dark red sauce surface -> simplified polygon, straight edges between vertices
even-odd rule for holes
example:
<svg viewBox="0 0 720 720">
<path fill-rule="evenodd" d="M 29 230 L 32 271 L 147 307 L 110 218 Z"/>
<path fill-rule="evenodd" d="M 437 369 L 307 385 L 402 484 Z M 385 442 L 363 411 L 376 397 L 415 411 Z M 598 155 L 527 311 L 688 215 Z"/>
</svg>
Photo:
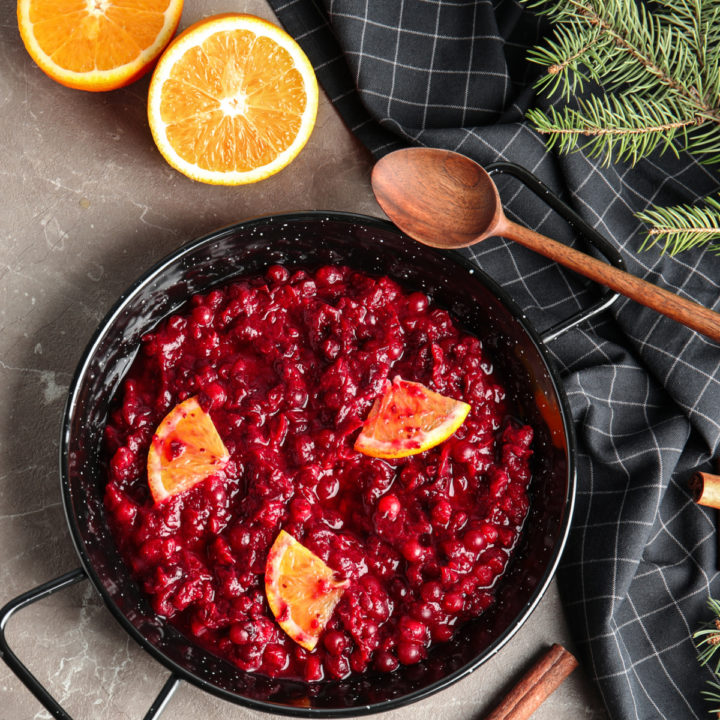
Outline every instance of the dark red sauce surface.
<svg viewBox="0 0 720 720">
<path fill-rule="evenodd" d="M 407 293 L 391 279 L 370 277 L 343 267 L 324 267 L 311 274 L 272 266 L 263 278 L 246 279 L 191 299 L 188 305 L 143 338 L 142 348 L 124 382 L 106 428 L 105 439 L 109 459 L 106 507 L 119 550 L 159 614 L 168 618 L 196 642 L 248 671 L 315 681 L 373 669 L 388 672 L 423 659 L 430 644 L 449 640 L 458 626 L 493 605 L 495 583 L 504 570 L 528 510 L 529 457 L 533 431 L 511 419 L 512 409 L 479 340 L 460 331 L 446 311 L 432 307 L 423 293 Z M 353 451 L 354 438 L 374 401 L 395 374 L 472 405 L 469 416 L 452 438 L 427 452 L 388 462 Z M 350 582 L 314 652 L 307 652 L 287 636 L 274 620 L 264 594 L 264 569 L 269 549 L 281 528 L 286 530 Z M 194 394 L 210 415 L 232 458 L 221 474 L 155 506 L 148 491 L 145 464 L 153 433 L 164 416 L 178 403 Z"/>
</svg>

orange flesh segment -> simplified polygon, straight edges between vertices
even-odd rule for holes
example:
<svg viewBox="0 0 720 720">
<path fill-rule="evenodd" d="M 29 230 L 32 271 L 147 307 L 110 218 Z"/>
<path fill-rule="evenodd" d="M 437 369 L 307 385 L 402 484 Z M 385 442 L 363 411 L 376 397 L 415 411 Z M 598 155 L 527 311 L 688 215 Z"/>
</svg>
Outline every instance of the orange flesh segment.
<svg viewBox="0 0 720 720">
<path fill-rule="evenodd" d="M 148 113 L 153 136 L 162 154 L 171 165 L 193 179 L 218 184 L 239 184 L 256 181 L 276 172 L 290 162 L 305 144 L 314 124 L 317 107 L 317 83 L 311 65 L 293 39 L 277 27 L 259 18 L 228 14 L 201 21 L 187 30 L 169 47 L 155 71 L 149 94 Z"/>
<path fill-rule="evenodd" d="M 166 82 L 160 108 L 163 121 L 167 123 L 168 139 L 184 160 L 208 170 L 221 171 L 229 169 L 245 172 L 267 164 L 288 147 L 298 132 L 306 102 L 302 80 L 286 50 L 273 44 L 268 38 L 257 38 L 251 31 L 222 32 L 211 37 L 200 47 L 191 49 L 176 65 L 170 80 Z M 265 63 L 275 63 L 278 69 L 271 82 L 263 80 Z"/>
<path fill-rule="evenodd" d="M 148 70 L 176 29 L 182 9 L 182 0 L 21 0 L 18 4 L 18 21 L 23 40 L 30 55 L 49 76 L 66 86 L 89 90 L 111 90 L 127 84 Z"/>
<path fill-rule="evenodd" d="M 147 467 L 149 487 L 156 503 L 190 488 L 222 470 L 228 462 L 230 456 L 209 415 L 203 411 L 196 398 L 192 397 L 174 407 L 158 426 L 149 450 Z"/>
<path fill-rule="evenodd" d="M 471 408 L 469 404 L 437 393 L 421 384 L 396 377 L 388 389 L 373 405 L 354 446 L 357 451 L 370 456 L 390 459 L 399 458 L 423 452 L 442 443 L 454 434 L 464 421 Z"/>
<path fill-rule="evenodd" d="M 335 578 L 335 572 L 318 557 L 283 529 L 271 547 L 266 564 L 265 584 L 268 603 L 280 627 L 296 642 L 310 652 L 315 648 L 319 639 L 344 591 L 347 581 L 340 581 Z"/>
</svg>

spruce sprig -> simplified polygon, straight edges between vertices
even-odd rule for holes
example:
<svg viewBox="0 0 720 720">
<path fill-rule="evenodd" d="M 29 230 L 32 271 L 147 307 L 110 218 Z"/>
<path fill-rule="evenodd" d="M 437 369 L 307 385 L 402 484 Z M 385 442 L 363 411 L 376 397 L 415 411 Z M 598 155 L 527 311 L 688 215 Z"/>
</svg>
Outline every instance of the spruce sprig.
<svg viewBox="0 0 720 720">
<path fill-rule="evenodd" d="M 718 199 L 710 197 L 706 198 L 704 206 L 687 205 L 687 204 L 668 207 L 656 207 L 637 214 L 637 217 L 649 226 L 648 236 L 640 249 L 648 249 L 660 243 L 663 245 L 662 252 L 672 255 L 694 247 L 706 246 L 715 253 L 720 253 L 720 195 Z"/>
<path fill-rule="evenodd" d="M 540 110 L 529 110 L 528 116 L 540 133 L 548 134 L 547 147 L 557 146 L 562 153 L 574 150 L 581 135 L 585 140 L 584 149 L 592 156 L 604 155 L 604 163 L 609 164 L 612 158 L 629 161 L 633 164 L 658 148 L 662 151 L 669 150 L 677 154 L 676 138 L 686 145 L 688 132 L 697 125 L 697 119 L 692 115 L 683 115 L 683 108 L 672 98 L 661 100 L 650 98 L 642 99 L 633 95 L 626 97 L 608 95 L 602 98 L 593 95 L 585 99 L 578 99 L 576 108 L 565 108 L 561 113 L 552 108 L 546 113 Z"/>
<path fill-rule="evenodd" d="M 582 147 L 593 157 L 605 156 L 606 162 L 623 159 L 634 163 L 658 149 L 676 152 L 680 149 L 699 155 L 702 162 L 720 163 L 720 62 L 720 0 L 664 0 L 655 13 L 633 0 L 555 0 L 534 3 L 556 23 L 555 35 L 546 45 L 530 52 L 529 59 L 546 67 L 548 72 L 538 80 L 537 87 L 550 95 L 557 94 L 566 100 L 584 90 L 585 82 L 590 79 L 599 90 L 576 102 L 577 107 L 566 106 L 546 112 L 538 109 L 531 110 L 528 116 L 548 142 L 566 152 Z"/>
<path fill-rule="evenodd" d="M 634 164 L 656 151 L 678 153 L 684 150 L 706 164 L 720 163 L 720 0 L 656 0 L 648 4 L 635 0 L 526 0 L 529 5 L 548 17 L 554 24 L 554 35 L 529 53 L 530 60 L 547 68 L 536 82 L 536 88 L 557 102 L 547 111 L 532 108 L 527 116 L 550 146 L 566 153 L 582 148 L 592 157 L 602 157 L 605 164 L 622 160 Z M 655 207 L 636 216 L 652 225 L 643 249 L 659 245 L 663 252 L 676 253 L 692 247 L 706 246 L 720 253 L 720 203 L 710 197 L 703 205 L 685 205 L 667 208 Z"/>
<path fill-rule="evenodd" d="M 718 660 L 711 669 L 716 676 L 720 676 L 720 657 L 716 657 L 720 648 L 720 601 L 709 597 L 708 606 L 715 616 L 714 620 L 708 623 L 704 627 L 693 634 L 698 652 L 698 656 L 701 666 L 711 665 L 712 660 Z M 720 683 L 711 679 L 708 684 L 711 689 L 701 692 L 708 701 L 718 704 L 710 711 L 720 717 Z"/>
</svg>

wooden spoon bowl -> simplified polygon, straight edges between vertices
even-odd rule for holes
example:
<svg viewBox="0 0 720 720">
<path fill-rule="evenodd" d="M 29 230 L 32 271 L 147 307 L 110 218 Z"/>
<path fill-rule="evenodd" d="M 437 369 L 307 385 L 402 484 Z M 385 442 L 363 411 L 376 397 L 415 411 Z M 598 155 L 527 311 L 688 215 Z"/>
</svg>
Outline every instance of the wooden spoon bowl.
<svg viewBox="0 0 720 720">
<path fill-rule="evenodd" d="M 489 174 L 476 162 L 458 153 L 432 148 L 409 148 L 389 153 L 374 166 L 371 181 L 378 202 L 390 219 L 409 236 L 429 246 L 445 249 L 466 247 L 492 236 L 501 236 L 515 241 L 583 275 L 671 318 L 715 340 L 720 342 L 720 315 L 706 308 L 509 220 L 504 213 L 497 188 Z"/>
</svg>

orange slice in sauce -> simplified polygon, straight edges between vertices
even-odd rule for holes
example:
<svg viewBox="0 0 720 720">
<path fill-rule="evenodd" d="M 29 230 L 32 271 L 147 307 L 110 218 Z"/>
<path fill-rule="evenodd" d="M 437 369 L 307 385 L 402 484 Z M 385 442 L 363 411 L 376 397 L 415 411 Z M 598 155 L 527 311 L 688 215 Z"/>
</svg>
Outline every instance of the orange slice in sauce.
<svg viewBox="0 0 720 720">
<path fill-rule="evenodd" d="M 160 424 L 154 434 L 148 455 L 147 468 L 149 488 L 156 503 L 189 489 L 198 483 L 219 472 L 226 466 L 230 456 L 209 415 L 203 410 L 195 397 L 191 397 L 173 408 Z"/>
<path fill-rule="evenodd" d="M 347 581 L 337 581 L 335 572 L 322 560 L 283 529 L 271 547 L 266 564 L 265 579 L 266 596 L 271 610 L 281 628 L 296 642 L 310 652 L 315 648 L 320 637 L 344 591 Z"/>
<path fill-rule="evenodd" d="M 383 395 L 375 401 L 354 446 L 355 450 L 372 457 L 392 459 L 420 453 L 438 445 L 452 436 L 463 423 L 471 408 L 469 404 L 440 394 L 417 382 L 406 381 L 396 377 Z"/>
</svg>

